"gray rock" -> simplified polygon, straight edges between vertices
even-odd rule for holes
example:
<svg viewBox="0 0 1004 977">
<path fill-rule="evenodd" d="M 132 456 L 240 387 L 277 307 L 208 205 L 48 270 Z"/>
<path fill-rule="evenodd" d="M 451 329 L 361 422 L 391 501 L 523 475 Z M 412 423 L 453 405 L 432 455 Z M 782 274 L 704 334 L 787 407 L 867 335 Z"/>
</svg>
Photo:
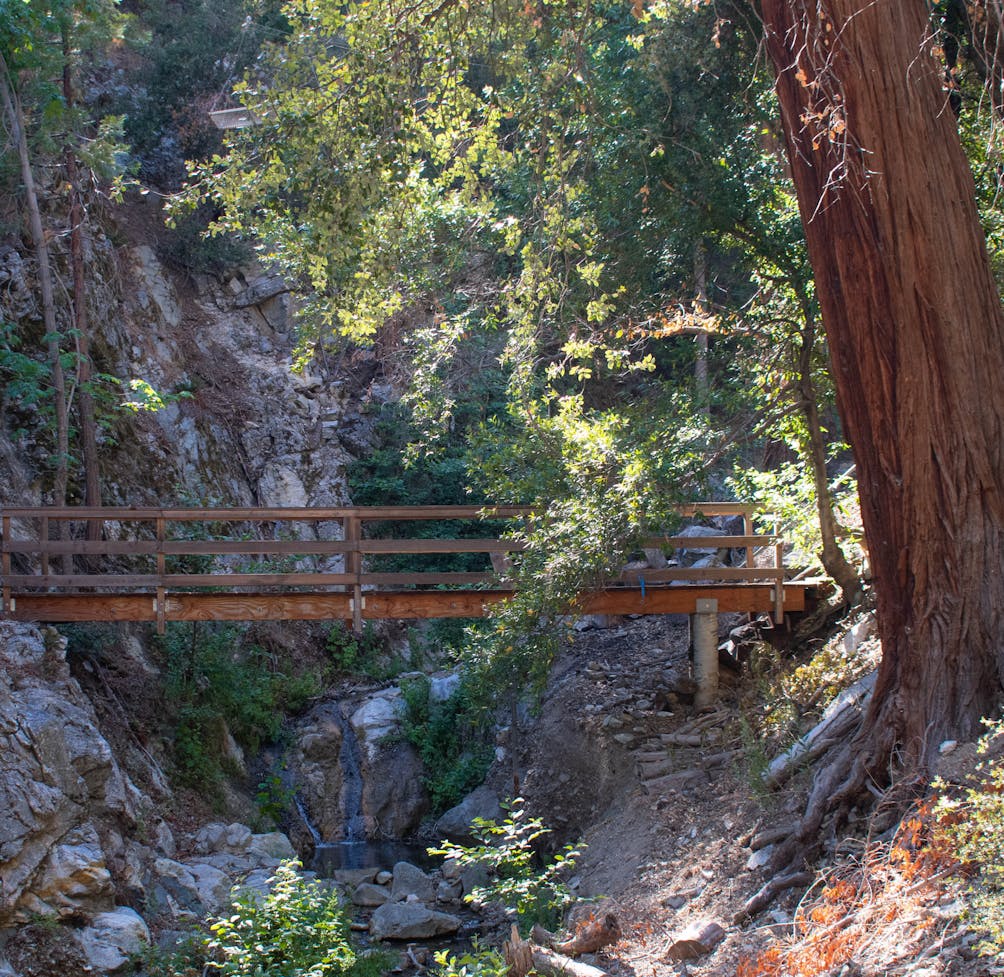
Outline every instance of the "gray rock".
<svg viewBox="0 0 1004 977">
<path fill-rule="evenodd" d="M 146 923 L 133 909 L 120 907 L 112 911 L 96 915 L 88 926 L 73 933 L 74 938 L 80 946 L 90 967 L 100 973 L 112 973 L 120 970 L 130 964 L 130 957 L 149 944 L 150 934 Z"/>
<path fill-rule="evenodd" d="M 210 823 L 198 831 L 194 839 L 194 850 L 200 854 L 210 854 L 220 852 L 225 852 L 235 854 L 243 854 L 248 850 L 253 836 L 250 828 L 245 825 L 236 822 L 229 825 L 225 825 L 221 823 Z"/>
<path fill-rule="evenodd" d="M 477 788 L 465 797 L 459 804 L 445 812 L 436 822 L 434 829 L 438 838 L 445 838 L 458 843 L 466 843 L 474 840 L 471 831 L 471 825 L 474 818 L 479 817 L 488 820 L 498 821 L 503 815 L 498 796 L 486 785 Z"/>
<path fill-rule="evenodd" d="M 388 887 L 365 882 L 359 885 L 352 891 L 351 900 L 356 905 L 366 907 L 374 907 L 383 905 L 390 900 L 391 896 Z"/>
<path fill-rule="evenodd" d="M 96 830 L 88 824 L 69 832 L 61 843 L 50 849 L 22 902 L 22 907 L 29 911 L 66 913 L 79 910 L 99 912 L 112 909 L 114 904 L 114 891 L 112 880 Z"/>
<path fill-rule="evenodd" d="M 436 902 L 454 902 L 460 900 L 463 894 L 463 887 L 460 880 L 449 880 L 444 879 L 439 882 L 436 891 Z"/>
<path fill-rule="evenodd" d="M 273 875 L 271 869 L 255 869 L 245 877 L 233 891 L 232 896 L 252 897 L 259 903 L 271 889 L 270 882 Z"/>
<path fill-rule="evenodd" d="M 457 916 L 432 910 L 418 903 L 405 903 L 388 903 L 376 909 L 370 921 L 370 934 L 374 940 L 387 940 L 422 939 L 455 933 L 460 929 L 461 921 Z"/>
<path fill-rule="evenodd" d="M 379 869 L 375 867 L 356 869 L 336 869 L 334 873 L 334 877 L 336 881 L 349 887 L 356 886 L 365 883 L 373 883 Z"/>
<path fill-rule="evenodd" d="M 210 913 L 218 913 L 229 905 L 232 885 L 231 877 L 224 872 L 210 865 L 198 862 L 188 862 L 188 867 L 195 881 L 196 889 L 200 901 Z"/>
<path fill-rule="evenodd" d="M 65 665 L 65 640 L 28 625 L 0 621 L 0 788 L 0 862 L 3 866 L 4 893 L 0 906 L 0 926 L 21 912 L 62 913 L 102 911 L 113 908 L 111 882 L 106 863 L 110 857 L 121 857 L 121 834 L 107 833 L 117 849 L 105 851 L 97 827 L 134 824 L 138 792 L 123 774 L 97 724 L 93 708 Z"/>
<path fill-rule="evenodd" d="M 281 861 L 294 859 L 298 856 L 288 837 L 283 832 L 272 832 L 253 835 L 247 850 L 248 855 L 258 858 L 277 860 Z"/>
<path fill-rule="evenodd" d="M 435 885 L 430 876 L 420 869 L 410 863 L 402 861 L 394 864 L 391 897 L 394 901 L 406 899 L 410 895 L 415 895 L 421 902 L 432 902 L 435 898 Z"/>
<path fill-rule="evenodd" d="M 460 879 L 464 896 L 468 896 L 477 888 L 487 885 L 489 878 L 488 870 L 484 866 L 478 865 L 467 865 L 460 868 Z"/>
</svg>

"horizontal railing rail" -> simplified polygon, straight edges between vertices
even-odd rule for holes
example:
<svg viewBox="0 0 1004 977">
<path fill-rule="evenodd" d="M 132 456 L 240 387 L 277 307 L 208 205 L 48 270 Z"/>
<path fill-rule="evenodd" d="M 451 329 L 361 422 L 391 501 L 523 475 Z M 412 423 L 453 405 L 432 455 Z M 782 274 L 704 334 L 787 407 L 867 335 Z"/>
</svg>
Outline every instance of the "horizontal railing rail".
<svg viewBox="0 0 1004 977">
<path fill-rule="evenodd" d="M 510 556 L 524 548 L 520 541 L 489 536 L 477 537 L 367 537 L 368 524 L 481 522 L 487 519 L 533 519 L 539 514 L 528 506 L 466 506 L 262 508 L 0 507 L 0 584 L 4 617 L 15 608 L 17 597 L 32 594 L 85 594 L 97 591 L 153 594 L 161 627 L 168 594 L 201 590 L 246 592 L 248 588 L 348 592 L 353 620 L 359 624 L 365 593 L 384 588 L 506 588 L 505 572 Z M 783 542 L 776 533 L 753 533 L 754 507 L 741 503 L 697 503 L 679 507 L 680 516 L 742 516 L 744 533 L 718 536 L 654 535 L 642 541 L 646 551 L 657 555 L 648 565 L 631 565 L 607 585 L 654 587 L 702 582 L 735 585 L 769 582 L 774 588 L 776 615 L 782 612 L 784 576 Z M 484 570 L 427 569 L 397 570 L 370 566 L 374 557 L 464 556 L 483 554 Z M 721 549 L 746 550 L 742 566 L 674 567 L 666 556 L 683 549 L 711 552 Z"/>
</svg>

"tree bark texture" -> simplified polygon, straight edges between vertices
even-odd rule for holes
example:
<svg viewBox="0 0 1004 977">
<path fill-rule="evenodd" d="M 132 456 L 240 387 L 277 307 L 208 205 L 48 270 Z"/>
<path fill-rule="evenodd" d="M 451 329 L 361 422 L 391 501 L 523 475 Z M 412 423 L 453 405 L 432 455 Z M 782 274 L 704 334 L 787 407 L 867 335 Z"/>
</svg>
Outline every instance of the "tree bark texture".
<svg viewBox="0 0 1004 977">
<path fill-rule="evenodd" d="M 761 0 L 767 48 L 774 64 L 788 151 L 830 348 L 839 409 L 857 462 L 863 519 L 878 603 L 883 660 L 855 763 L 866 768 L 882 767 L 893 756 L 922 773 L 944 739 L 977 736 L 980 718 L 998 708 L 1004 662 L 1004 402 L 1004 316 L 988 264 L 971 175 L 942 86 L 943 68 L 930 49 L 924 0 Z"/>
</svg>

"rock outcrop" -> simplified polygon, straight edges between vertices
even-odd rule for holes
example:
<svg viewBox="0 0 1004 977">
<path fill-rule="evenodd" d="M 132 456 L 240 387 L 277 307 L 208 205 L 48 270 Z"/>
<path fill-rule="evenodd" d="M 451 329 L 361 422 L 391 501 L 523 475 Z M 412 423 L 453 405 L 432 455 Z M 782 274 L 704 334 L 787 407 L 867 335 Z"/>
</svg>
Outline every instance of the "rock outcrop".
<svg viewBox="0 0 1004 977">
<path fill-rule="evenodd" d="M 128 862 L 130 843 L 124 840 L 135 825 L 141 795 L 122 771 L 99 728 L 93 708 L 65 663 L 65 640 L 52 632 L 6 621 L 0 624 L 0 755 L 4 756 L 0 777 L 0 876 L 3 882 L 0 925 L 34 913 L 68 915 L 82 911 L 101 912 L 114 909 L 113 862 Z"/>
<path fill-rule="evenodd" d="M 360 821 L 361 834 L 370 839 L 401 838 L 414 834 L 428 811 L 428 799 L 422 784 L 422 763 L 412 747 L 400 737 L 402 701 L 400 690 L 391 686 L 349 703 L 326 702 L 316 706 L 300 727 L 290 762 L 305 810 L 324 842 L 340 841 L 347 837 L 347 821 L 355 816 Z"/>
</svg>

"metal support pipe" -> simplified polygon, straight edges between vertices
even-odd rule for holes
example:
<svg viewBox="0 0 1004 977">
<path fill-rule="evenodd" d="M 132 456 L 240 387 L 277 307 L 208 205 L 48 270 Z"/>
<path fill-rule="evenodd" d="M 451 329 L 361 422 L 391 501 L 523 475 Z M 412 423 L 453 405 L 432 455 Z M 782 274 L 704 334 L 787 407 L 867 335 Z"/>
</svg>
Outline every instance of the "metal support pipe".
<svg viewBox="0 0 1004 977">
<path fill-rule="evenodd" d="M 693 673 L 698 687 L 695 697 L 695 707 L 699 710 L 711 705 L 717 700 L 719 683 L 718 656 L 718 623 L 717 619 L 718 603 L 717 599 L 697 599 L 696 604 L 696 611 L 692 619 L 692 641 L 694 650 Z"/>
</svg>

